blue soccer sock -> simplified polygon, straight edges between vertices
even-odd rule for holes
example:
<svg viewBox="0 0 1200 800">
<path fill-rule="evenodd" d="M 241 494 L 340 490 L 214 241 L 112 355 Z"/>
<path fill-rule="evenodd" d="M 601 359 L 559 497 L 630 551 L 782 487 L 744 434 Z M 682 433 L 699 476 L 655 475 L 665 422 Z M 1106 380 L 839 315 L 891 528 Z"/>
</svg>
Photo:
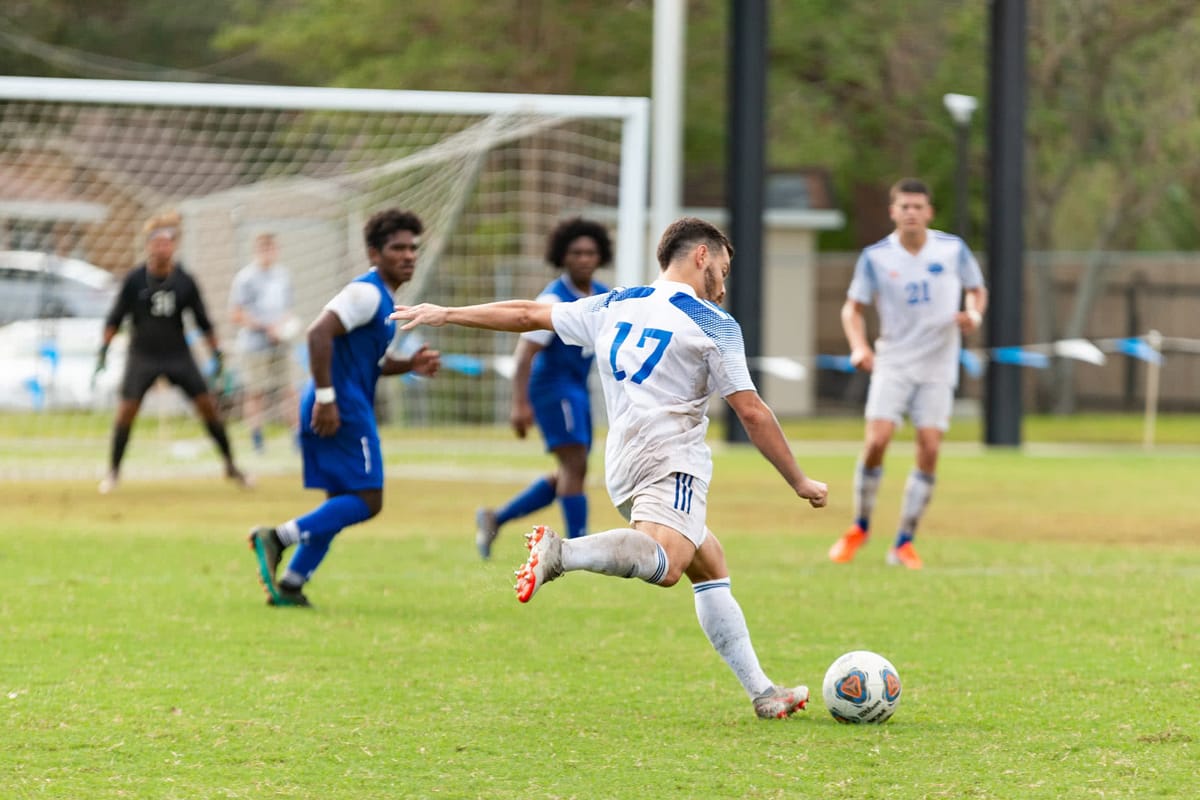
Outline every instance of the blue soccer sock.
<svg viewBox="0 0 1200 800">
<path fill-rule="evenodd" d="M 307 582 L 328 553 L 330 541 L 318 543 L 300 544 L 297 548 L 284 574 L 279 580 L 280 584 L 292 589 L 298 589 Z"/>
<path fill-rule="evenodd" d="M 549 505 L 555 500 L 556 492 L 549 479 L 544 476 L 535 481 L 496 512 L 496 522 L 498 526 L 533 513 Z"/>
<path fill-rule="evenodd" d="M 585 493 L 576 495 L 566 496 L 558 498 L 566 526 L 566 532 L 567 538 L 578 538 L 587 535 L 588 513 L 588 502 Z"/>
<path fill-rule="evenodd" d="M 288 572 L 308 580 L 324 558 L 334 537 L 344 528 L 364 521 L 372 517 L 371 512 L 365 500 L 356 494 L 345 494 L 329 498 L 324 503 L 308 514 L 294 521 L 300 533 L 300 544 L 288 567 Z"/>
</svg>

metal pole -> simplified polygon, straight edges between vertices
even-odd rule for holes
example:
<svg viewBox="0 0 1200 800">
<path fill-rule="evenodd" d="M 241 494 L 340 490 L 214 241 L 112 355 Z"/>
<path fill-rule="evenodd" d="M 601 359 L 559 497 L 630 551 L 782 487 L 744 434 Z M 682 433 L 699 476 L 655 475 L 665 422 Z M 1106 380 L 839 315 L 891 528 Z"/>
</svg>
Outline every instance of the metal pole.
<svg viewBox="0 0 1200 800">
<path fill-rule="evenodd" d="M 1157 358 L 1147 363 L 1147 369 L 1143 440 L 1143 448 L 1147 450 L 1153 449 L 1155 440 L 1155 431 L 1160 389 L 1160 366 Z M 1161 351 L 1163 336 L 1158 330 L 1150 330 L 1146 337 L 1146 342 L 1156 353 Z"/>
<path fill-rule="evenodd" d="M 968 238 L 969 216 L 968 188 L 969 176 L 969 123 L 956 123 L 956 161 L 955 195 L 956 207 L 956 232 L 965 242 Z"/>
<path fill-rule="evenodd" d="M 658 271 L 654 256 L 659 236 L 679 215 L 682 197 L 683 130 L 684 48 L 686 37 L 686 3 L 682 0 L 655 0 L 653 19 L 652 132 L 651 212 L 646 263 L 641 267 L 639 283 L 648 283 L 656 277 Z"/>
<path fill-rule="evenodd" d="M 730 72 L 728 110 L 728 144 L 726 166 L 727 201 L 730 221 L 729 234 L 736 251 L 728 293 L 731 312 L 741 325 L 746 353 L 752 364 L 761 355 L 764 181 L 765 161 L 765 89 L 767 77 L 767 10 L 765 0 L 736 0 L 730 3 Z M 734 413 L 729 411 L 726 441 L 748 443 L 749 437 Z M 761 381 L 761 373 L 752 366 L 751 371 L 756 384 Z"/>
<path fill-rule="evenodd" d="M 987 340 L 990 346 L 1014 346 L 1023 343 L 1023 287 L 1024 245 L 1022 215 L 1024 195 L 1024 144 L 1026 81 L 1026 0 L 994 0 L 992 4 L 989 133 L 990 155 L 988 258 L 990 277 L 990 310 L 987 316 Z M 985 442 L 990 445 L 1019 446 L 1021 442 L 1022 404 L 1022 367 L 992 362 L 988 367 L 985 386 Z"/>
</svg>

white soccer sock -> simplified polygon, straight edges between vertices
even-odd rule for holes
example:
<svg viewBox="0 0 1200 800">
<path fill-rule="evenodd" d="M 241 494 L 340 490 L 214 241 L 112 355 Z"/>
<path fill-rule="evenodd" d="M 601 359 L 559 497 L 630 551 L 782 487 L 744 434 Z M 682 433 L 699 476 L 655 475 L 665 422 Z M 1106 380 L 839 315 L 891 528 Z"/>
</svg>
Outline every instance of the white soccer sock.
<svg viewBox="0 0 1200 800">
<path fill-rule="evenodd" d="M 290 587 L 302 587 L 306 582 L 306 577 L 289 569 L 287 569 L 282 577 L 279 581 L 280 584 L 286 584 Z"/>
<path fill-rule="evenodd" d="M 281 543 L 287 546 L 298 544 L 300 540 L 300 531 L 295 518 L 276 527 L 276 533 Z"/>
<path fill-rule="evenodd" d="M 900 522 L 900 533 L 912 536 L 918 524 L 930 501 L 936 476 L 913 468 L 906 482 L 902 506 Z"/>
<path fill-rule="evenodd" d="M 860 460 L 856 467 L 853 484 L 855 516 L 856 520 L 870 520 L 875 506 L 883 471 L 882 466 L 868 469 Z"/>
<path fill-rule="evenodd" d="M 729 578 L 696 583 L 693 587 L 696 612 L 701 626 L 710 642 L 734 673 L 752 700 L 774 685 L 761 668 L 752 644 L 744 616 L 731 591 Z"/>
<path fill-rule="evenodd" d="M 563 571 L 581 570 L 624 578 L 638 578 L 655 585 L 667 574 L 668 560 L 665 550 L 651 537 L 630 527 L 606 531 L 563 541 L 562 546 Z"/>
</svg>

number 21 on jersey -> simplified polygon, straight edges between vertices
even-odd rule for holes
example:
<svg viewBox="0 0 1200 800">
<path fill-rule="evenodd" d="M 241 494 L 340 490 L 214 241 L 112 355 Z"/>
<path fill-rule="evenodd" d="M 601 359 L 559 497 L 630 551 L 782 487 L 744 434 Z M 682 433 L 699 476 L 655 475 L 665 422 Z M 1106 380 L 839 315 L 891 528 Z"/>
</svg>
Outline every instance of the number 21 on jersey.
<svg viewBox="0 0 1200 800">
<path fill-rule="evenodd" d="M 904 287 L 908 306 L 923 303 L 927 303 L 931 301 L 930 283 L 926 280 L 906 283 Z"/>
<path fill-rule="evenodd" d="M 639 384 L 648 378 L 662 357 L 673 335 L 671 331 L 654 328 L 644 328 L 635 346 L 645 351 L 649 343 L 653 339 L 653 350 L 646 356 L 639 369 L 630 376 L 617 365 L 618 351 L 626 344 L 633 327 L 630 322 L 616 322 L 617 331 L 609 355 L 614 380 L 621 381 L 628 377 L 633 383 Z"/>
</svg>

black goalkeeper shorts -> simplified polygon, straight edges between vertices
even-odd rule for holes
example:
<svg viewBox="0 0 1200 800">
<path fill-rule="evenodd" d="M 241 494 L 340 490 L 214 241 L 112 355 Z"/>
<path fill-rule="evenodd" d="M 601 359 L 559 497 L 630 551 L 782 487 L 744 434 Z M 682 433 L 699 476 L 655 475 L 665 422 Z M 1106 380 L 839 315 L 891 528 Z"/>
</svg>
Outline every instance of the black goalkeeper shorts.
<svg viewBox="0 0 1200 800">
<path fill-rule="evenodd" d="M 183 391 L 192 399 L 210 390 L 190 353 L 181 357 L 159 357 L 147 356 L 129 353 L 121 388 L 121 398 L 127 400 L 141 401 L 147 391 L 160 376 L 164 376 Z"/>
</svg>

